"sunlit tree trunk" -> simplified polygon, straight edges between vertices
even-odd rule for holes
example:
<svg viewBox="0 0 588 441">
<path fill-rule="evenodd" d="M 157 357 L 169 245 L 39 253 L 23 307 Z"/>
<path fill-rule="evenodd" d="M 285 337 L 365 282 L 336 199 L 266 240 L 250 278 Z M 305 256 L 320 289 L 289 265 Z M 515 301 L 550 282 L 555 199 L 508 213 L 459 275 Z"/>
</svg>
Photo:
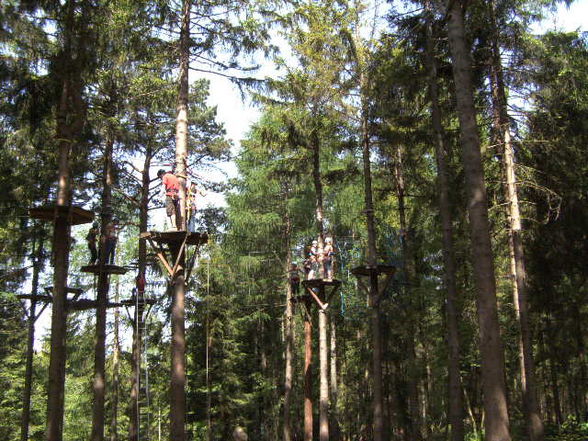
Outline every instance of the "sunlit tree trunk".
<svg viewBox="0 0 588 441">
<path fill-rule="evenodd" d="M 144 314 L 144 292 L 136 292 L 137 297 L 134 310 L 133 323 L 133 335 L 131 361 L 131 392 L 129 408 L 130 412 L 128 437 L 129 441 L 138 441 L 139 435 L 141 368 L 141 357 L 144 323 L 145 319 Z M 150 143 L 146 147 L 141 178 L 142 182 L 139 213 L 139 227 L 140 233 L 147 232 L 148 224 L 148 211 L 150 182 L 151 182 L 149 174 L 153 153 Z M 138 272 L 137 276 L 146 280 L 147 256 L 147 245 L 145 239 L 140 238 L 138 246 Z"/>
<path fill-rule="evenodd" d="M 319 358 L 321 375 L 320 376 L 320 385 L 319 390 L 320 394 L 319 411 L 320 418 L 319 423 L 319 437 L 320 441 L 329 441 L 329 420 L 328 416 L 329 406 L 328 356 L 328 344 L 327 335 L 328 319 L 326 311 L 323 309 L 319 309 Z"/>
<path fill-rule="evenodd" d="M 499 329 L 496 298 L 495 276 L 490 236 L 486 190 L 477 126 L 472 83 L 471 62 L 470 52 L 466 44 L 464 18 L 461 1 L 449 0 L 448 5 L 448 33 L 456 90 L 457 107 L 460 124 L 460 135 L 462 150 L 462 156 L 468 192 L 468 207 L 474 278 L 477 295 L 477 304 L 480 335 L 481 369 L 483 382 L 486 437 L 487 441 L 510 441 L 509 422 L 504 375 L 504 354 Z"/>
<path fill-rule="evenodd" d="M 185 387 L 186 383 L 185 334 L 185 253 L 177 249 L 171 253 L 177 258 L 176 254 L 181 252 L 178 268 L 172 281 L 173 297 L 171 314 L 172 340 L 170 403 L 170 438 L 176 441 L 185 441 L 186 437 L 185 426 L 185 410 L 186 402 Z M 188 76 L 189 72 L 190 14 L 191 1 L 183 0 L 182 21 L 180 39 L 180 66 L 179 93 L 176 126 L 176 174 L 180 182 L 180 218 L 177 223 L 178 230 L 186 230 L 186 183 L 188 148 L 188 107 L 189 87 Z"/>
<path fill-rule="evenodd" d="M 319 382 L 319 436 L 321 441 L 327 441 L 329 437 L 329 418 L 328 414 L 329 404 L 328 373 L 328 347 L 326 343 L 327 323 L 326 312 L 319 310 L 319 373 L 320 377 Z M 316 127 L 311 133 L 310 137 L 312 156 L 312 172 L 315 191 L 315 222 L 319 233 L 318 237 L 319 249 L 323 250 L 324 244 L 324 229 L 323 188 L 320 169 L 320 142 L 318 133 Z M 323 277 L 323 269 L 321 264 L 319 267 L 319 274 L 315 277 Z"/>
<path fill-rule="evenodd" d="M 330 325 L 330 387 L 331 409 L 331 429 L 330 438 L 334 441 L 339 441 L 340 437 L 340 430 L 338 416 L 338 388 L 337 347 L 337 338 L 335 318 L 331 316 Z"/>
<path fill-rule="evenodd" d="M 535 371 L 532 350 L 531 334 L 529 326 L 526 273 L 524 251 L 521 234 L 522 230 L 515 170 L 515 156 L 512 141 L 509 121 L 502 63 L 498 41 L 499 37 L 493 0 L 489 4 L 489 13 L 493 31 L 492 39 L 491 76 L 492 98 L 495 117 L 494 122 L 495 128 L 503 145 L 503 162 L 506 178 L 506 199 L 508 207 L 509 233 L 509 244 L 513 261 L 513 277 L 516 288 L 513 290 L 515 310 L 520 329 L 519 352 L 523 404 L 528 434 L 530 441 L 542 441 L 544 437 L 544 428 L 536 393 Z"/>
<path fill-rule="evenodd" d="M 291 284 L 287 280 L 286 287 L 286 301 L 284 321 L 285 346 L 284 350 L 285 362 L 284 385 L 283 423 L 283 441 L 292 441 L 291 412 L 291 398 L 293 379 L 292 359 L 293 343 L 293 322 L 292 293 Z M 290 234 L 291 236 L 291 219 L 286 211 L 286 218 L 285 239 L 284 244 L 286 255 L 285 274 L 289 274 L 292 258 L 290 249 L 291 245 Z"/>
<path fill-rule="evenodd" d="M 66 346 L 66 291 L 69 266 L 70 242 L 70 227 L 66 214 L 58 214 L 55 219 L 53 239 L 54 272 L 53 283 L 54 290 L 52 303 L 50 356 L 48 374 L 47 422 L 45 436 L 47 441 L 62 441 L 63 425 Z M 67 12 L 63 32 L 64 48 L 57 61 L 61 70 L 61 95 L 56 114 L 56 135 L 58 167 L 57 206 L 66 207 L 71 204 L 70 156 L 72 148 L 82 129 L 85 119 L 82 97 L 82 84 L 72 56 L 72 45 L 75 5 L 72 0 L 63 5 Z M 83 41 L 79 40 L 78 50 L 82 53 L 84 46 Z"/>
<path fill-rule="evenodd" d="M 380 306 L 378 297 L 378 275 L 375 271 L 370 274 L 369 289 L 370 321 L 372 332 L 372 374 L 373 396 L 372 400 L 373 422 L 373 431 L 374 441 L 383 441 L 385 431 L 383 413 L 382 370 L 382 346 L 380 324 Z M 361 119 L 363 167 L 364 175 L 364 199 L 368 236 L 367 267 L 377 269 L 376 230 L 373 200 L 370 155 L 371 151 L 367 103 L 365 101 L 362 105 Z M 367 81 L 362 74 L 361 84 L 363 91 L 367 86 Z"/>
</svg>

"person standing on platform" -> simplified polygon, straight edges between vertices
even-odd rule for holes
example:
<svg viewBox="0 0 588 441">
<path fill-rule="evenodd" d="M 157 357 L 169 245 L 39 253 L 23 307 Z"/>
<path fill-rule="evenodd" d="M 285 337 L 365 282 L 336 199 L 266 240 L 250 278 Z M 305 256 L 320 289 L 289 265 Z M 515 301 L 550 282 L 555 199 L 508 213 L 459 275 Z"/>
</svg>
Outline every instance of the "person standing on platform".
<svg viewBox="0 0 588 441">
<path fill-rule="evenodd" d="M 161 169 L 157 171 L 157 175 L 162 181 L 165 193 L 165 202 L 166 214 L 169 220 L 171 226 L 170 231 L 178 231 L 178 224 L 180 205 L 179 193 L 180 187 L 180 183 L 178 179 L 171 171 L 166 171 Z"/>
<path fill-rule="evenodd" d="M 307 276 L 308 280 L 316 279 L 318 275 L 319 271 L 318 248 L 318 241 L 314 240 L 310 248 L 309 255 L 310 270 Z"/>
<path fill-rule="evenodd" d="M 99 226 L 98 222 L 94 222 L 91 227 L 87 234 L 86 239 L 90 253 L 90 260 L 88 265 L 94 265 L 98 259 L 97 240 L 99 233 Z"/>
<path fill-rule="evenodd" d="M 296 262 L 292 263 L 289 272 L 289 282 L 291 287 L 291 291 L 292 295 L 297 295 L 299 294 L 300 284 L 301 279 L 300 278 L 300 271 Z"/>
<path fill-rule="evenodd" d="M 335 252 L 334 251 L 333 242 L 331 237 L 327 237 L 325 240 L 325 246 L 323 250 L 323 256 L 324 276 L 326 280 L 331 281 L 333 280 L 333 266 L 334 256 Z"/>
<path fill-rule="evenodd" d="M 188 203 L 187 205 L 188 213 L 187 217 L 188 221 L 188 231 L 192 232 L 196 232 L 196 222 L 197 200 L 198 196 L 205 196 L 206 194 L 202 189 L 201 191 L 193 181 L 188 188 L 187 199 Z"/>
<path fill-rule="evenodd" d="M 117 242 L 117 236 L 116 227 L 114 222 L 110 222 L 106 225 L 105 232 L 105 236 L 103 237 L 103 241 L 105 253 L 105 265 L 114 265 L 115 253 L 116 246 Z"/>
</svg>

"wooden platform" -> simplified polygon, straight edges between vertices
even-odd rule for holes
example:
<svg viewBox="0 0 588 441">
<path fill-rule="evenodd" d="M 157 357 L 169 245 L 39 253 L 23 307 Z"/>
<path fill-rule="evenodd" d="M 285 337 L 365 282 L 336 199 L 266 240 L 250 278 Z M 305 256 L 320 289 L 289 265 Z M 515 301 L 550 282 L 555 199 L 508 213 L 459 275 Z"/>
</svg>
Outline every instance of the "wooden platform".
<svg viewBox="0 0 588 441">
<path fill-rule="evenodd" d="M 334 279 L 311 279 L 309 280 L 305 280 L 301 282 L 303 286 L 312 288 L 315 287 L 319 287 L 331 286 L 335 287 L 340 286 L 342 282 L 340 280 Z"/>
<path fill-rule="evenodd" d="M 379 304 L 389 286 L 392 284 L 396 270 L 396 266 L 390 265 L 379 264 L 375 267 L 371 267 L 367 265 L 355 267 L 350 272 L 357 277 L 358 284 L 368 296 L 368 305 L 371 307 L 377 307 Z M 383 283 L 380 284 L 378 280 L 378 288 L 377 293 L 373 293 L 369 287 L 364 284 L 362 277 L 371 277 L 373 274 L 378 279 L 382 279 Z M 380 278 L 379 275 L 383 275 L 385 277 Z"/>
<path fill-rule="evenodd" d="M 29 300 L 37 302 L 51 303 L 53 300 L 52 296 L 48 295 L 42 295 L 22 294 L 17 294 L 16 297 L 23 300 Z"/>
<path fill-rule="evenodd" d="M 82 272 L 95 274 L 99 274 L 102 272 L 109 274 L 118 274 L 120 275 L 125 274 L 128 270 L 127 268 L 115 265 L 103 265 L 102 268 L 99 264 L 97 265 L 90 265 L 82 266 L 80 270 Z"/>
<path fill-rule="evenodd" d="M 139 299 L 139 301 L 138 301 L 133 297 L 121 301 L 120 304 L 124 306 L 134 306 L 138 304 L 147 305 L 153 305 L 156 303 L 156 299 L 152 298 L 147 298 Z"/>
<path fill-rule="evenodd" d="M 79 311 L 92 309 L 96 309 L 99 303 L 95 300 L 87 299 L 80 299 L 73 301 L 68 301 L 66 304 L 66 308 L 69 310 L 74 310 Z M 120 302 L 119 303 L 111 302 L 106 302 L 106 308 L 111 308 L 124 306 L 124 304 Z"/>
<path fill-rule="evenodd" d="M 25 294 L 21 294 L 17 295 L 18 298 L 24 300 L 28 300 L 40 302 L 49 303 L 53 302 L 53 286 L 44 287 L 46 295 L 37 294 L 39 295 Z M 65 300 L 70 301 L 77 299 L 83 292 L 82 288 L 76 288 L 66 287 L 66 294 L 73 294 L 73 297 Z"/>
<path fill-rule="evenodd" d="M 308 299 L 313 300 L 321 310 L 326 310 L 332 296 L 341 285 L 342 281 L 335 279 L 330 280 L 320 279 L 313 279 L 302 281 L 302 284 L 307 294 L 302 296 L 296 296 L 301 299 L 295 301 L 306 301 L 307 306 L 311 305 Z"/>
<path fill-rule="evenodd" d="M 374 273 L 380 275 L 378 274 L 394 275 L 396 271 L 396 267 L 392 265 L 379 264 L 375 267 L 370 267 L 366 265 L 356 267 L 351 270 L 351 273 L 357 277 L 364 276 L 370 276 Z"/>
<path fill-rule="evenodd" d="M 78 295 L 78 296 L 82 294 L 83 290 L 80 288 L 76 288 L 66 287 L 66 293 Z M 53 286 L 47 286 L 49 287 L 45 287 L 45 291 L 49 294 L 52 294 L 53 292 Z"/>
<path fill-rule="evenodd" d="M 182 231 L 167 231 L 163 232 L 151 231 L 147 232 L 141 233 L 140 238 L 154 241 L 159 244 L 177 244 L 179 245 L 186 241 L 186 245 L 200 245 L 208 242 L 208 233 L 197 233 Z"/>
<path fill-rule="evenodd" d="M 44 205 L 46 206 L 33 207 L 29 211 L 29 216 L 33 218 L 48 221 L 54 221 L 56 217 L 61 216 L 65 217 L 69 225 L 77 225 L 91 223 L 94 219 L 94 213 L 77 206 Z"/>
</svg>

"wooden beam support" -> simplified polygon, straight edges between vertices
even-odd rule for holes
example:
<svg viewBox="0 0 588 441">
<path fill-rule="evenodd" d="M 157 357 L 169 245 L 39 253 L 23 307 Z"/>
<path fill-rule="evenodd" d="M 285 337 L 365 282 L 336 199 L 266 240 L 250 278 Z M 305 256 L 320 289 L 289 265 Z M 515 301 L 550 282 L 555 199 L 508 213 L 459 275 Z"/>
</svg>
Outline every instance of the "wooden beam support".
<svg viewBox="0 0 588 441">
<path fill-rule="evenodd" d="M 314 289 L 307 286 L 306 287 L 306 288 L 310 295 L 322 310 L 326 310 L 328 304 L 323 304 L 319 297 L 316 294 L 313 290 Z"/>
<path fill-rule="evenodd" d="M 151 246 L 155 251 L 158 257 L 162 263 L 169 274 L 170 277 L 173 278 L 174 272 L 168 262 L 164 254 L 164 252 L 159 246 L 155 244 L 151 237 L 147 237 L 147 240 Z"/>
<path fill-rule="evenodd" d="M 172 273 L 175 274 L 178 268 L 181 258 L 183 252 L 185 248 L 187 239 L 188 237 L 188 233 L 186 233 L 185 237 L 181 245 L 177 254 L 173 269 L 172 268 Z M 171 252 L 171 248 L 170 246 L 170 250 Z"/>
</svg>

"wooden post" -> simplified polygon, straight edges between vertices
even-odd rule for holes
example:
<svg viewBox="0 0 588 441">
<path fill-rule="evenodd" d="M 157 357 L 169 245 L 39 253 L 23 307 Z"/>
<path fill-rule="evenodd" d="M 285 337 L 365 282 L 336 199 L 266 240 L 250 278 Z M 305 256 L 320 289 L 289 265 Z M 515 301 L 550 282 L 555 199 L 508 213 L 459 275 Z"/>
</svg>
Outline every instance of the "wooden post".
<svg viewBox="0 0 588 441">
<path fill-rule="evenodd" d="M 172 287 L 172 297 L 173 295 L 171 317 L 172 337 L 171 360 L 170 405 L 170 417 L 171 425 L 170 439 L 181 441 L 185 440 L 185 386 L 186 382 L 185 341 L 185 290 L 184 267 L 185 257 L 182 257 L 173 278 Z M 170 248 L 175 258 L 177 253 L 183 252 L 177 244 L 170 244 Z"/>
<path fill-rule="evenodd" d="M 329 420 L 328 416 L 329 406 L 328 362 L 327 321 L 326 310 L 320 307 L 318 311 L 319 317 L 319 347 L 320 369 L 320 391 L 319 414 L 319 429 L 320 441 L 329 441 Z M 324 285 L 321 288 L 324 294 Z"/>
<path fill-rule="evenodd" d="M 173 295 L 171 318 L 172 332 L 171 376 L 170 393 L 170 439 L 177 441 L 185 441 L 186 437 L 185 426 L 185 385 L 186 381 L 185 368 L 185 256 L 183 248 L 172 248 L 170 243 L 170 249 L 177 263 L 177 270 L 173 271 L 172 277 Z M 180 58 L 179 69 L 180 73 L 179 82 L 179 91 L 176 124 L 176 171 L 180 184 L 179 194 L 180 200 L 180 208 L 176 212 L 176 222 L 178 230 L 186 230 L 186 183 L 188 148 L 188 108 L 189 86 L 190 26 L 190 13 L 191 1 L 184 0 L 182 10 L 179 54 Z"/>
</svg>

